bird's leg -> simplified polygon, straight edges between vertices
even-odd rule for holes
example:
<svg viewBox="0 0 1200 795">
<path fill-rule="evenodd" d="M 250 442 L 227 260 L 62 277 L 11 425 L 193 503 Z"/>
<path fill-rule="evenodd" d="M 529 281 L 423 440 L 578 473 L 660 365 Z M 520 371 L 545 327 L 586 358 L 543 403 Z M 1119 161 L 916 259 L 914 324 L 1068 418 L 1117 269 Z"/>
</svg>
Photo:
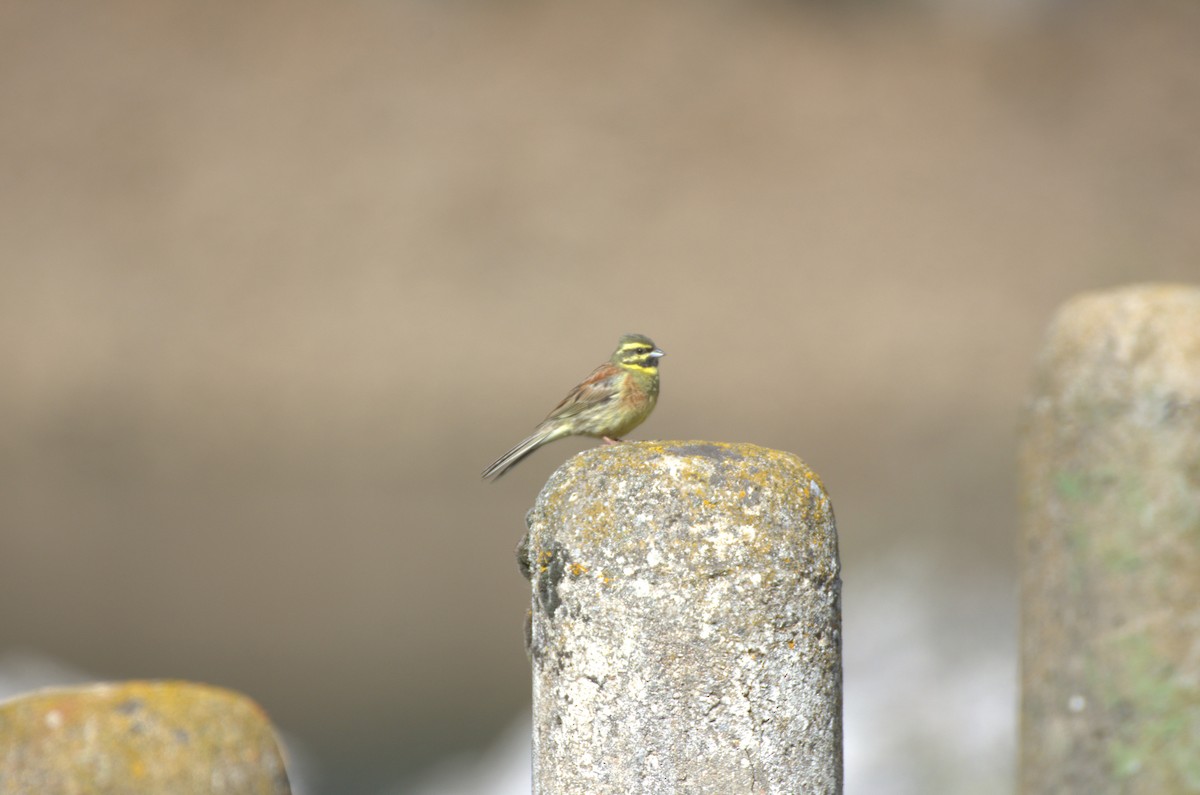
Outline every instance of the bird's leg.
<svg viewBox="0 0 1200 795">
<path fill-rule="evenodd" d="M 617 438 L 611 438 L 607 436 L 603 436 L 602 439 L 604 444 L 610 445 L 618 443 L 622 441 L 621 439 Z"/>
</svg>

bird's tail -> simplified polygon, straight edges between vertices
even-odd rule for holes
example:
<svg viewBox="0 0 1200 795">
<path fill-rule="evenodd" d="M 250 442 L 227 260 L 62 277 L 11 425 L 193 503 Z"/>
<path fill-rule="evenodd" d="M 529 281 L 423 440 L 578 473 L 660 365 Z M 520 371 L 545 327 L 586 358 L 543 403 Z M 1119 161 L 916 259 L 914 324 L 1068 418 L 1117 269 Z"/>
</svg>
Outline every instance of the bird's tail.
<svg viewBox="0 0 1200 795">
<path fill-rule="evenodd" d="M 482 474 L 483 479 L 493 478 L 498 479 L 510 468 L 542 446 L 567 434 L 561 427 L 541 427 L 528 437 L 516 445 L 485 469 Z"/>
</svg>

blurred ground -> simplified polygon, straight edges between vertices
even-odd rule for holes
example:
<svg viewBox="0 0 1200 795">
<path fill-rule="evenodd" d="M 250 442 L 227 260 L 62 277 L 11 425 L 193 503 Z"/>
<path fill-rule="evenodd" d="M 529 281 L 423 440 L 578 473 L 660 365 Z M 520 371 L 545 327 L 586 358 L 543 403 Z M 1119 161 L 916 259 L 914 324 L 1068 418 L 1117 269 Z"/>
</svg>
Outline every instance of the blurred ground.
<svg viewBox="0 0 1200 795">
<path fill-rule="evenodd" d="M 0 5 L 0 582 L 0 634 L 8 649 L 33 649 L 103 677 L 188 677 L 248 692 L 312 752 L 326 793 L 378 792 L 444 754 L 482 747 L 525 707 L 529 688 L 520 630 L 527 596 L 511 554 L 540 483 L 583 442 L 558 442 L 494 485 L 479 484 L 477 472 L 524 433 L 629 330 L 650 334 L 667 352 L 659 410 L 636 436 L 754 442 L 799 453 L 823 476 L 837 506 L 844 566 L 848 792 L 955 792 L 972 783 L 1010 790 L 1015 685 L 1013 431 L 1038 338 L 1053 308 L 1073 292 L 1125 282 L 1200 278 L 1200 9 L 1188 2 L 913 6 L 710 2 L 368 2 L 9 4 Z"/>
</svg>

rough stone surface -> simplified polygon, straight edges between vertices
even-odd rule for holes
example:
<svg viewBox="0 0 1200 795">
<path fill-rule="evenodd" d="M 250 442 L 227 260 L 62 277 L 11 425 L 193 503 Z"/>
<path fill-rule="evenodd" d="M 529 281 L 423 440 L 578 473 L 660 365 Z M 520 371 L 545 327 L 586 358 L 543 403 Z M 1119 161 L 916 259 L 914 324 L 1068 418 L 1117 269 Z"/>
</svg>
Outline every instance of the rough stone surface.
<svg viewBox="0 0 1200 795">
<path fill-rule="evenodd" d="M 842 792 L 840 585 L 835 522 L 830 501 L 818 477 L 795 456 L 750 445 L 703 442 L 644 442 L 598 447 L 574 457 L 551 476 L 528 517 L 532 599 L 531 653 L 534 701 L 534 791 L 543 795 L 626 793 L 838 793 Z"/>
<path fill-rule="evenodd" d="M 185 682 L 128 682 L 41 691 L 0 703 L 0 795 L 29 795 L 36 792 L 58 795 L 129 795 L 133 793 L 168 793 L 180 795 L 287 795 L 291 789 L 270 722 L 256 704 L 234 692 Z"/>
<path fill-rule="evenodd" d="M 1177 286 L 1144 286 L 1082 296 L 1063 306 L 1053 323 L 1038 365 L 1036 385 L 1023 427 L 1021 484 L 1023 516 L 1021 791 L 1027 795 L 1058 793 L 1200 793 L 1200 289 Z"/>
</svg>

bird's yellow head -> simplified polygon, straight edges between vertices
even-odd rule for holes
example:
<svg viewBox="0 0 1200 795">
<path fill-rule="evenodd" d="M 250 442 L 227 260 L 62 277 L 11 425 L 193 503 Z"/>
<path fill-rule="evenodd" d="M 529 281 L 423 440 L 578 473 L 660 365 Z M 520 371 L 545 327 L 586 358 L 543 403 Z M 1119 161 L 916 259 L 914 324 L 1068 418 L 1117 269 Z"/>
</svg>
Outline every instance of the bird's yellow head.
<svg viewBox="0 0 1200 795">
<path fill-rule="evenodd" d="M 612 363 L 625 369 L 641 373 L 657 375 L 659 358 L 665 355 L 663 351 L 657 348 L 654 342 L 644 335 L 634 334 L 627 334 L 621 337 L 618 346 L 611 359 Z"/>
</svg>

